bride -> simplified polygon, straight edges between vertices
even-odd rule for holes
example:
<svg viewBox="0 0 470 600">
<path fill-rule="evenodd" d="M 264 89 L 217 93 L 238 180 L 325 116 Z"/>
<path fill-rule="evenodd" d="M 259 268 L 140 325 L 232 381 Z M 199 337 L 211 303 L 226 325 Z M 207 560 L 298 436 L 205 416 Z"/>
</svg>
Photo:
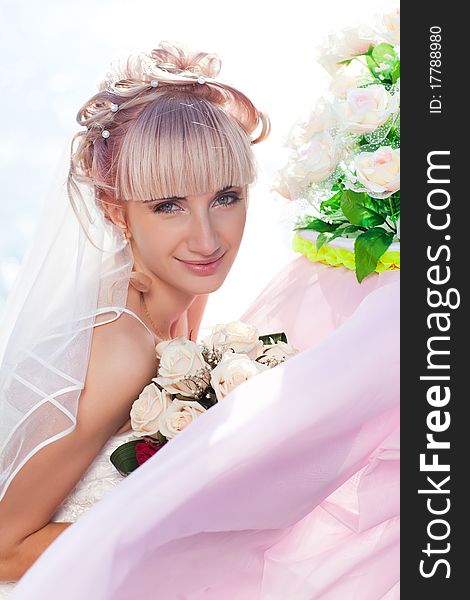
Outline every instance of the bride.
<svg viewBox="0 0 470 600">
<path fill-rule="evenodd" d="M 109 467 L 108 454 L 130 433 L 130 406 L 157 371 L 155 343 L 181 335 L 196 340 L 208 295 L 222 285 L 236 258 L 244 231 L 248 202 L 248 189 L 257 175 L 252 147 L 269 134 L 269 120 L 243 93 L 217 79 L 221 61 L 206 52 L 192 55 L 166 42 L 149 53 L 130 58 L 122 71 L 107 75 L 98 92 L 80 110 L 76 119 L 84 128 L 72 140 L 67 189 L 70 205 L 62 193 L 57 194 L 56 206 L 48 206 L 46 230 L 39 226 L 37 254 L 29 254 L 31 269 L 16 288 L 16 298 L 10 300 L 8 341 L 4 340 L 0 382 L 0 531 L 0 581 L 17 582 L 40 555 L 84 510 L 121 477 Z M 23 311 L 12 316 L 22 293 Z M 50 248 L 40 247 L 47 236 Z M 91 492 L 90 476 L 97 483 Z"/>
<path fill-rule="evenodd" d="M 359 285 L 353 272 L 308 261 L 303 255 L 285 266 L 241 317 L 264 334 L 283 330 L 300 353 L 241 384 L 123 480 L 110 464 L 108 455 L 130 435 L 127 421 L 131 404 L 155 372 L 155 341 L 181 334 L 196 339 L 207 295 L 221 286 L 236 256 L 245 224 L 248 187 L 256 177 L 251 146 L 268 136 L 270 122 L 243 94 L 218 80 L 219 61 L 212 55 L 187 56 L 178 48 L 163 44 L 150 55 L 129 61 L 124 72 L 108 76 L 99 93 L 79 111 L 79 123 L 86 126 L 72 145 L 67 198 L 61 187 L 53 194 L 27 265 L 7 307 L 0 381 L 0 581 L 17 582 L 11 599 L 120 600 L 150 598 L 197 600 L 397 600 L 399 596 L 398 434 L 399 416 L 399 271 L 378 272 Z M 9 595 L 14 583 L 3 583 L 0 594 Z"/>
</svg>

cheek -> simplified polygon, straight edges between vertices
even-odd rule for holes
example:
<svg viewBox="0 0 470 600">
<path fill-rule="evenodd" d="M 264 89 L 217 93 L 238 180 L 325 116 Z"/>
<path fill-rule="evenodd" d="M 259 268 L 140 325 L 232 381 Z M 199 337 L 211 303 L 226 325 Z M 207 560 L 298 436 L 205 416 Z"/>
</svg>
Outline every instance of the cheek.
<svg viewBox="0 0 470 600">
<path fill-rule="evenodd" d="M 225 240 L 230 242 L 233 245 L 239 245 L 243 236 L 246 220 L 246 207 L 243 205 L 234 210 L 229 214 L 221 215 L 218 224 L 219 234 L 223 236 Z"/>
<path fill-rule="evenodd" d="M 162 264 L 162 259 L 173 253 L 175 246 L 176 236 L 171 227 L 160 226 L 150 219 L 148 221 L 140 223 L 134 230 L 134 237 L 139 254 L 150 267 L 160 264 Z"/>
</svg>

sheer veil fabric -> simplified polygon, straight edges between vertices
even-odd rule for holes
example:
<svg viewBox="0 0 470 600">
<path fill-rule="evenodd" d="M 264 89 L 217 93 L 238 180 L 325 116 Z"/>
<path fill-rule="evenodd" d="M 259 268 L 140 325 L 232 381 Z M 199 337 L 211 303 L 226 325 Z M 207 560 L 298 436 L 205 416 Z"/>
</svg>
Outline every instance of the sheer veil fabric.
<svg viewBox="0 0 470 600">
<path fill-rule="evenodd" d="M 86 375 L 93 327 L 115 320 L 126 306 L 129 278 L 133 263 L 130 245 L 124 244 L 118 228 L 106 219 L 95 202 L 94 193 L 90 186 L 79 185 L 81 201 L 72 206 L 67 193 L 67 177 L 69 165 L 68 147 L 60 162 L 53 184 L 44 204 L 35 237 L 22 263 L 19 274 L 7 301 L 0 332 L 0 501 L 17 472 L 39 449 L 71 432 L 75 428 L 79 399 Z"/>
</svg>

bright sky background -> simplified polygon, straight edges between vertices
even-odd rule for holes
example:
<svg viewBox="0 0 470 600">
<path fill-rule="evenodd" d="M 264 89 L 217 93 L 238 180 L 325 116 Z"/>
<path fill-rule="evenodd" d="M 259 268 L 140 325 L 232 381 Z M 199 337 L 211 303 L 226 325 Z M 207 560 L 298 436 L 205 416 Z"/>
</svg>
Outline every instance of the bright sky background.
<svg viewBox="0 0 470 600">
<path fill-rule="evenodd" d="M 281 267 L 298 256 L 289 248 L 292 235 L 286 202 L 270 190 L 276 170 L 281 167 L 285 156 L 282 141 L 292 123 L 307 112 L 327 87 L 327 75 L 315 61 L 316 48 L 326 35 L 347 26 L 373 23 L 374 15 L 392 6 L 388 0 L 329 0 L 291 0 L 284 2 L 241 0 L 230 2 L 211 0 L 177 0 L 170 2 L 143 0 L 0 0 L 0 110 L 1 120 L 0 153 L 0 318 L 3 303 L 16 275 L 22 257 L 35 232 L 38 212 L 69 135 L 76 130 L 75 116 L 82 103 L 97 91 L 97 84 L 116 59 L 157 46 L 162 40 L 179 43 L 198 50 L 217 53 L 222 60 L 221 78 L 244 91 L 257 106 L 269 114 L 273 127 L 270 139 L 255 147 L 260 170 L 259 180 L 252 192 L 245 236 L 233 269 L 221 288 L 211 296 L 202 326 L 238 318 Z"/>
</svg>

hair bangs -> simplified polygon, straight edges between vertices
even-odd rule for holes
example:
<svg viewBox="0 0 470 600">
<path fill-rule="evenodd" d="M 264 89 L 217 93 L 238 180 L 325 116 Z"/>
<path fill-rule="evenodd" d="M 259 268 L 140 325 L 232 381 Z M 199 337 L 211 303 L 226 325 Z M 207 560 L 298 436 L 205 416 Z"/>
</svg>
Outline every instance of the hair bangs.
<svg viewBox="0 0 470 600">
<path fill-rule="evenodd" d="M 161 198 L 180 197 L 218 191 L 228 186 L 246 186 L 254 182 L 256 175 L 255 160 L 249 137 L 239 124 L 219 107 L 205 100 L 189 95 L 172 94 L 161 96 L 142 112 L 126 133 L 117 163 L 116 182 L 117 199 L 144 201 Z"/>
</svg>

